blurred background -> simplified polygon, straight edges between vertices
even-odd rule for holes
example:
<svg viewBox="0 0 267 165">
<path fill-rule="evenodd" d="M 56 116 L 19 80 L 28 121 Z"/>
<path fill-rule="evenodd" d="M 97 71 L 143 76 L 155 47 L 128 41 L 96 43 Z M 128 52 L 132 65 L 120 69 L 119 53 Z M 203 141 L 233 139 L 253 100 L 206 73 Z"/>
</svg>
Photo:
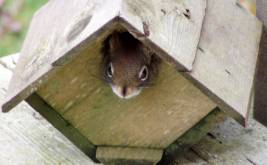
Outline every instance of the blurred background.
<svg viewBox="0 0 267 165">
<path fill-rule="evenodd" d="M 34 12 L 44 4 L 48 1 L 46 0 L 0 0 L 0 57 L 6 55 L 14 53 L 19 52 L 20 49 L 24 38 L 26 33 L 32 16 Z"/>
<path fill-rule="evenodd" d="M 32 16 L 37 9 L 47 2 L 47 0 L 0 0 L 0 57 L 6 55 L 15 53 L 20 51 L 24 38 L 31 20 Z M 256 0 L 240 0 L 240 3 L 254 14 L 255 14 L 256 10 L 255 3 Z"/>
</svg>

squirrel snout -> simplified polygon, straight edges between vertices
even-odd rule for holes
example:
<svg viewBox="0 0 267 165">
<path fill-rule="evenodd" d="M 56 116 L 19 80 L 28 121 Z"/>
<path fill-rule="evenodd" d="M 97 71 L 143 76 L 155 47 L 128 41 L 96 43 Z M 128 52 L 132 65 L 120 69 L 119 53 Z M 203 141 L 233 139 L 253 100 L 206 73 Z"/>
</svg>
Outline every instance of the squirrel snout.
<svg viewBox="0 0 267 165">
<path fill-rule="evenodd" d="M 128 99 L 138 95 L 141 91 L 141 88 L 133 87 L 122 86 L 121 88 L 121 86 L 111 85 L 112 89 L 113 92 L 119 97 L 124 99 Z"/>
</svg>

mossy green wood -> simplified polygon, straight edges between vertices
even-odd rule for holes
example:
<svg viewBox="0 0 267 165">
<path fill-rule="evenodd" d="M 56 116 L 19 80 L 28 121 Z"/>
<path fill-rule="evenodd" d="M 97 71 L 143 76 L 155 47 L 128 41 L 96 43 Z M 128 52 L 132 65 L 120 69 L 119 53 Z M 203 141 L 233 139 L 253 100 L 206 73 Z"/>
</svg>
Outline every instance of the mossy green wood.
<svg viewBox="0 0 267 165">
<path fill-rule="evenodd" d="M 194 125 L 217 106 L 198 89 L 182 76 L 171 66 L 163 62 L 160 67 L 160 71 L 158 77 L 150 88 L 144 89 L 140 95 L 130 100 L 122 100 L 113 94 L 110 87 L 102 81 L 100 70 L 101 56 L 99 52 L 103 39 L 111 32 L 108 32 L 100 37 L 93 43 L 81 51 L 78 58 L 73 59 L 70 63 L 62 67 L 44 84 L 40 88 L 37 93 L 65 119 L 76 128 L 95 145 L 127 146 L 140 147 L 165 148 Z"/>
<path fill-rule="evenodd" d="M 26 100 L 29 104 L 45 118 L 56 128 L 70 140 L 83 152 L 88 156 L 95 162 L 99 162 L 96 158 L 96 146 L 95 146 L 84 136 L 76 129 L 69 123 L 64 119 L 50 106 L 39 96 L 35 93 L 26 99 Z"/>
<path fill-rule="evenodd" d="M 100 161 L 106 165 L 154 165 L 162 159 L 163 150 L 159 149 L 140 148 L 110 147 L 98 147 L 96 156 Z"/>
</svg>

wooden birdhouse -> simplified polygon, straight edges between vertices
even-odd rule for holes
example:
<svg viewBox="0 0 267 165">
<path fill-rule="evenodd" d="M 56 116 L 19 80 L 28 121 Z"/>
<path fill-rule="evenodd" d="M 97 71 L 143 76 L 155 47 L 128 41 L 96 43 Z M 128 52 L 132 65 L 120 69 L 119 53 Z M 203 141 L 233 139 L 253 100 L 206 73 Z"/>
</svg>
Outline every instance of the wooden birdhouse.
<svg viewBox="0 0 267 165">
<path fill-rule="evenodd" d="M 127 159 L 133 159 L 140 163 L 147 164 L 154 164 L 160 160 L 166 148 L 187 131 L 217 107 L 226 112 L 240 123 L 245 125 L 250 107 L 252 89 L 262 25 L 255 17 L 243 8 L 234 0 L 182 0 L 178 1 L 172 0 L 167 1 L 159 0 L 81 0 L 77 1 L 65 0 L 54 0 L 49 2 L 35 14 L 22 49 L 19 61 L 13 75 L 2 110 L 6 113 L 23 100 L 28 102 L 62 132 L 74 142 L 77 146 L 94 160 L 109 163 L 112 159 L 117 163 L 122 162 Z M 158 76 L 152 86 L 143 90 L 138 96 L 127 100 L 118 98 L 112 91 L 110 87 L 103 82 L 99 76 L 101 57 L 100 50 L 105 39 L 116 30 L 125 30 L 159 56 L 162 61 L 160 65 Z"/>
</svg>

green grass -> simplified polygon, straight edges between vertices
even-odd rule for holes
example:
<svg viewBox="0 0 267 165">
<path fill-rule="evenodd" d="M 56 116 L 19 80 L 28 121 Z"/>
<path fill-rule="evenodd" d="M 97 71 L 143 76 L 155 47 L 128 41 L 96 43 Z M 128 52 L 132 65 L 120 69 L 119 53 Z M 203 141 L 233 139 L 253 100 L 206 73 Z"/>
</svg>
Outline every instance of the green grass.
<svg viewBox="0 0 267 165">
<path fill-rule="evenodd" d="M 22 0 L 25 2 L 24 3 L 21 10 L 17 16 L 15 16 L 15 19 L 21 23 L 22 27 L 21 31 L 17 33 L 8 32 L 1 38 L 0 39 L 0 57 L 6 55 L 14 53 L 19 52 L 27 31 L 32 17 L 35 11 L 41 7 L 41 6 L 47 2 L 47 0 Z M 9 9 L 13 4 L 15 1 L 19 1 L 17 0 L 6 0 L 5 9 Z"/>
</svg>

